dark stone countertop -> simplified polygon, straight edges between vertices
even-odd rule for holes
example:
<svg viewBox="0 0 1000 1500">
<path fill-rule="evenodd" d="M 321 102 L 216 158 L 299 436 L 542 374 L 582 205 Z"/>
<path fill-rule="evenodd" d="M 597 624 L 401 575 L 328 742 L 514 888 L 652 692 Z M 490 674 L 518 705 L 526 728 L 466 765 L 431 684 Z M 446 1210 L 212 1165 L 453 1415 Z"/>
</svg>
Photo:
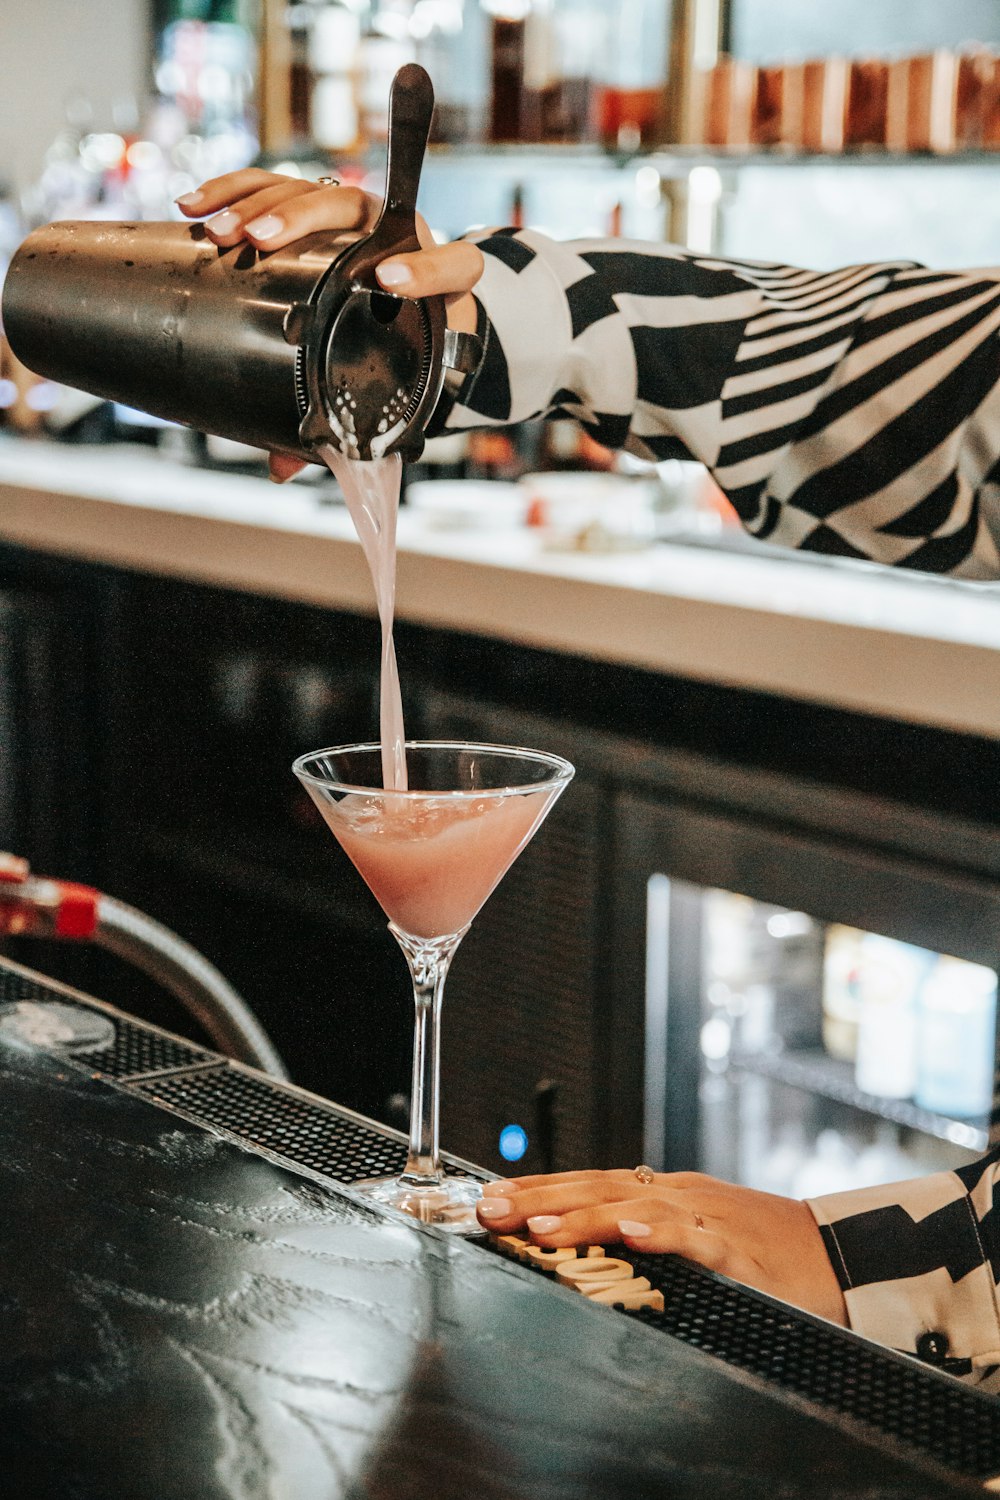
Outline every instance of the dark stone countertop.
<svg viewBox="0 0 1000 1500">
<path fill-rule="evenodd" d="M 487 1251 L 363 1207 L 352 1194 L 322 1187 L 41 1052 L 4 1043 L 0 1061 L 0 1492 L 14 1500 L 335 1500 L 471 1500 L 643 1500 L 647 1497 L 739 1496 L 741 1500 L 829 1497 L 912 1500 L 972 1492 L 974 1486 L 948 1480 L 903 1449 L 861 1440 L 858 1429 L 633 1319 L 594 1305 Z"/>
</svg>

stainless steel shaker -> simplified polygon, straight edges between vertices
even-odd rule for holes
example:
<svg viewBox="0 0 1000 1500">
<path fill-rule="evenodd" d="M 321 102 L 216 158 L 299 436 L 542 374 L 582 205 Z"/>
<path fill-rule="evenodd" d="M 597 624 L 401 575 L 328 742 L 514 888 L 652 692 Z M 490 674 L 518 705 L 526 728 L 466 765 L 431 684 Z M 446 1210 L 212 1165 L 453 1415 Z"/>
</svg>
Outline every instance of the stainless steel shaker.
<svg viewBox="0 0 1000 1500">
<path fill-rule="evenodd" d="M 11 260 L 3 292 L 4 331 L 17 357 L 36 374 L 219 436 L 315 460 L 317 449 L 331 445 L 350 457 L 367 459 L 391 452 L 418 457 L 448 369 L 468 366 L 479 341 L 447 331 L 443 297 L 406 300 L 381 291 L 373 272 L 389 254 L 419 249 L 415 225 L 416 194 L 434 105 L 432 83 L 423 68 L 410 64 L 396 73 L 390 96 L 387 178 L 383 209 L 375 228 L 362 238 L 319 232 L 269 254 L 245 244 L 220 251 L 197 224 L 164 223 L 54 222 L 31 233 Z"/>
</svg>

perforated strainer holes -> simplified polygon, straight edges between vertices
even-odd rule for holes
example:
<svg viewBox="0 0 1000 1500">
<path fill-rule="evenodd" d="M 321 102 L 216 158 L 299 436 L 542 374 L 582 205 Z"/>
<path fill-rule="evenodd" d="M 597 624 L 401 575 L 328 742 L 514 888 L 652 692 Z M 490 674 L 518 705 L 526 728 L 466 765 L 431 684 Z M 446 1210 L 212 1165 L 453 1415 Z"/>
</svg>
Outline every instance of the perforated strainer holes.
<svg viewBox="0 0 1000 1500">
<path fill-rule="evenodd" d="M 743 1369 L 749 1370 L 814 1402 L 855 1418 L 891 1437 L 901 1439 L 965 1475 L 985 1477 L 1000 1473 L 1000 1403 L 956 1381 L 925 1370 L 917 1363 L 893 1357 L 764 1300 L 673 1258 L 628 1254 L 638 1276 L 646 1276 L 664 1292 L 664 1312 L 640 1311 L 632 1316 Z"/>
<path fill-rule="evenodd" d="M 365 1178 L 396 1173 L 405 1165 L 405 1145 L 328 1107 L 236 1070 L 221 1068 L 137 1084 L 136 1091 L 151 1099 L 179 1109 L 195 1120 L 222 1128 L 252 1145 L 274 1152 L 294 1164 L 305 1166 L 348 1184 Z"/>
</svg>

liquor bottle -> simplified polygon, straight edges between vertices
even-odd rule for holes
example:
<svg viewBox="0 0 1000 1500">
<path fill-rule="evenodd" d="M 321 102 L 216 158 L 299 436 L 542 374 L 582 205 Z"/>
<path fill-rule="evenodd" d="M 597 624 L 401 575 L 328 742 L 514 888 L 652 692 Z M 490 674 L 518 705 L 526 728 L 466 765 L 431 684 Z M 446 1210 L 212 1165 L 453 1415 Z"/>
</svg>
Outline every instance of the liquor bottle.
<svg viewBox="0 0 1000 1500">
<path fill-rule="evenodd" d="M 802 152 L 837 154 L 843 151 L 847 135 L 850 71 L 850 64 L 846 58 L 833 56 L 789 66 L 787 70 L 787 81 L 783 104 L 785 113 L 781 137 Z"/>
<path fill-rule="evenodd" d="M 993 55 L 981 60 L 979 64 L 982 99 L 978 107 L 980 139 L 975 144 L 981 145 L 983 149 L 992 150 L 1000 149 L 1000 56 Z"/>
<path fill-rule="evenodd" d="M 845 145 L 852 147 L 877 146 L 884 147 L 886 138 L 887 105 L 889 66 L 887 61 L 877 58 L 851 60 L 849 66 L 847 112 L 845 132 Z"/>
<path fill-rule="evenodd" d="M 696 91 L 701 98 L 702 128 L 700 132 L 705 144 L 726 148 L 746 148 L 753 142 L 757 117 L 756 100 L 758 69 L 746 60 L 723 55 L 713 68 L 702 76 Z"/>
<path fill-rule="evenodd" d="M 359 16 L 354 10 L 340 3 L 328 3 L 315 9 L 309 34 L 308 58 L 311 75 L 310 132 L 315 143 L 332 152 L 351 150 L 359 144 L 360 126 L 357 93 L 361 33 Z"/>
<path fill-rule="evenodd" d="M 823 979 L 822 1018 L 822 1035 L 824 1047 L 829 1056 L 853 1064 L 857 1056 L 858 1036 L 861 1005 L 860 983 L 864 935 L 860 930 L 832 923 L 826 930 Z"/>
<path fill-rule="evenodd" d="M 986 48 L 972 47 L 959 55 L 956 95 L 955 147 L 959 150 L 978 149 L 996 143 L 1000 128 L 1000 60 Z"/>
<path fill-rule="evenodd" d="M 432 78 L 435 91 L 435 107 L 430 140 L 435 143 L 460 144 L 483 140 L 485 126 L 485 113 L 490 91 L 489 76 L 490 19 L 479 4 L 452 0 L 432 7 L 415 6 L 410 26 L 416 45 L 416 59 Z"/>
<path fill-rule="evenodd" d="M 917 1002 L 924 979 L 936 956 L 926 950 L 876 934 L 866 933 L 861 946 L 860 979 L 860 1009 L 855 1076 L 856 1086 L 864 1093 L 885 1098 L 911 1098 L 917 1081 Z"/>
<path fill-rule="evenodd" d="M 524 80 L 526 19 L 530 7 L 526 0 L 493 0 L 488 8 L 492 15 L 491 56 L 491 92 L 489 126 L 489 140 L 495 143 L 519 142 L 525 127 Z"/>
<path fill-rule="evenodd" d="M 559 85 L 558 81 L 553 9 L 553 0 L 534 0 L 524 23 L 523 83 L 519 140 L 532 143 L 543 143 L 558 139 Z"/>
<path fill-rule="evenodd" d="M 782 65 L 757 67 L 753 92 L 750 134 L 753 145 L 769 147 L 785 144 L 783 133 L 784 119 L 783 103 L 786 74 L 786 70 Z"/>
<path fill-rule="evenodd" d="M 666 79 L 667 45 L 667 8 L 658 0 L 622 0 L 605 37 L 603 65 L 596 80 L 595 105 L 597 132 L 601 141 L 610 149 L 633 151 L 654 143 L 661 133 Z"/>
<path fill-rule="evenodd" d="M 944 48 L 933 52 L 894 60 L 889 67 L 886 110 L 886 145 L 896 151 L 948 153 L 956 149 L 956 137 L 959 60 L 958 54 Z"/>
<path fill-rule="evenodd" d="M 367 26 L 359 41 L 358 84 L 358 101 L 360 112 L 360 133 L 366 143 L 384 144 L 388 138 L 388 103 L 392 81 L 398 69 L 416 60 L 417 50 L 410 29 L 411 0 L 378 0 L 369 17 Z"/>
<path fill-rule="evenodd" d="M 553 24 L 558 86 L 557 101 L 551 126 L 553 140 L 576 143 L 590 142 L 596 138 L 594 99 L 595 79 L 605 43 L 609 15 L 601 0 L 554 0 Z"/>
<path fill-rule="evenodd" d="M 922 987 L 918 1016 L 916 1103 L 925 1109 L 948 1116 L 964 1118 L 988 1115 L 993 1108 L 996 1044 L 997 973 L 990 968 L 941 955 Z"/>
</svg>

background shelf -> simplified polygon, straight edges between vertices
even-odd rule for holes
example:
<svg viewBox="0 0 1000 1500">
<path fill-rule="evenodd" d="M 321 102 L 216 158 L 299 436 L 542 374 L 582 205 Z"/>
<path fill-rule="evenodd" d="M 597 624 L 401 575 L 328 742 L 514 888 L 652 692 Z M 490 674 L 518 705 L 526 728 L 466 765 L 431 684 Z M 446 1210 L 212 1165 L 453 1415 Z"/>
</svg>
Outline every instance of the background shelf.
<svg viewBox="0 0 1000 1500">
<path fill-rule="evenodd" d="M 971 1150 L 986 1151 L 995 1125 L 988 1116 L 959 1120 L 924 1110 L 911 1100 L 885 1098 L 865 1093 L 855 1086 L 853 1065 L 833 1058 L 818 1049 L 778 1053 L 744 1053 L 732 1055 L 728 1064 L 735 1070 L 752 1073 L 858 1109 L 886 1120 Z"/>
</svg>

